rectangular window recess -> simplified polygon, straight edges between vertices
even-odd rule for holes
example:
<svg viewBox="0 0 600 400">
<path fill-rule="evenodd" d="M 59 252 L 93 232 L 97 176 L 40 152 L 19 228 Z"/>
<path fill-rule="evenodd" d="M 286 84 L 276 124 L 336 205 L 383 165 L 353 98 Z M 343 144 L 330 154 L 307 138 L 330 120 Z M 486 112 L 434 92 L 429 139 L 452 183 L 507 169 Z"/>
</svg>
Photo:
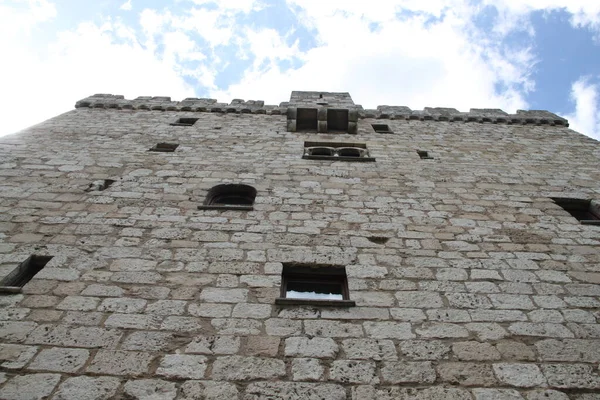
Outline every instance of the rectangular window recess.
<svg viewBox="0 0 600 400">
<path fill-rule="evenodd" d="M 355 302 L 349 299 L 349 292 L 345 267 L 335 266 L 311 265 L 284 265 L 282 272 L 282 283 L 280 297 L 274 302 L 279 305 L 304 305 L 317 306 L 350 307 L 355 305 Z"/>
<path fill-rule="evenodd" d="M 184 117 L 176 120 L 176 122 L 171 124 L 171 125 L 176 126 L 192 126 L 200 119 L 198 118 Z"/>
<path fill-rule="evenodd" d="M 327 109 L 327 132 L 348 132 L 348 109 Z"/>
<path fill-rule="evenodd" d="M 107 179 L 103 180 L 98 180 L 91 183 L 88 186 L 85 190 L 86 192 L 95 191 L 103 191 L 109 188 L 115 181 L 115 180 L 110 179 Z"/>
<path fill-rule="evenodd" d="M 435 159 L 431 156 L 429 156 L 428 151 L 417 150 L 417 152 L 420 158 L 423 159 Z"/>
<path fill-rule="evenodd" d="M 370 156 L 367 147 L 364 143 L 323 142 L 305 142 L 304 145 L 303 159 L 324 160 L 363 162 L 372 162 L 376 159 Z"/>
<path fill-rule="evenodd" d="M 303 108 L 298 108 L 297 110 L 296 131 L 300 132 L 304 132 L 309 131 L 316 132 L 318 123 L 317 120 L 317 109 Z"/>
<path fill-rule="evenodd" d="M 32 279 L 36 274 L 42 270 L 45 266 L 53 257 L 51 256 L 46 256 L 32 255 L 24 261 L 0 281 L 0 293 L 19 293 L 22 287 Z"/>
<path fill-rule="evenodd" d="M 151 148 L 147 151 L 160 152 L 174 152 L 180 144 L 170 143 L 158 143 L 153 147 Z"/>
<path fill-rule="evenodd" d="M 389 127 L 387 124 L 372 124 L 371 126 L 376 133 L 388 134 L 392 134 L 393 132 Z"/>
<path fill-rule="evenodd" d="M 592 225 L 600 225 L 600 202 L 595 200 L 585 199 L 563 198 L 551 198 L 554 202 L 583 224 Z"/>
</svg>

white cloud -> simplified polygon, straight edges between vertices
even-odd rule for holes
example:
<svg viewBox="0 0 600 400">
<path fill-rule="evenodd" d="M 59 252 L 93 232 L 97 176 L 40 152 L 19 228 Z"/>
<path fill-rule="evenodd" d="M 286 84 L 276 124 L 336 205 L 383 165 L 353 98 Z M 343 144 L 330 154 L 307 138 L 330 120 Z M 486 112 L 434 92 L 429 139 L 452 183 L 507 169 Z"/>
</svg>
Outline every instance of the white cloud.
<svg viewBox="0 0 600 400">
<path fill-rule="evenodd" d="M 599 86 L 590 82 L 590 77 L 582 77 L 572 84 L 571 93 L 571 99 L 575 104 L 575 110 L 572 114 L 564 116 L 569 120 L 571 129 L 575 130 L 586 135 L 594 138 L 600 141 L 600 121 Z"/>
<path fill-rule="evenodd" d="M 120 9 L 125 11 L 129 11 L 132 10 L 132 0 L 127 0 L 126 2 L 121 5 Z"/>
<path fill-rule="evenodd" d="M 320 7 L 314 7 L 316 0 L 293 0 L 294 5 L 300 8 L 301 20 L 309 27 L 318 30 L 318 46 L 302 54 L 280 45 L 266 51 L 254 51 L 258 54 L 271 54 L 268 70 L 252 66 L 240 81 L 223 90 L 213 91 L 212 96 L 229 99 L 235 97 L 255 98 L 259 96 L 268 102 L 277 103 L 286 99 L 291 90 L 349 91 L 356 102 L 370 108 L 381 104 L 406 105 L 412 108 L 421 108 L 425 106 L 447 106 L 467 110 L 471 107 L 500 107 L 512 111 L 526 106 L 519 88 L 533 86 L 528 76 L 533 61 L 526 50 L 516 53 L 508 60 L 493 43 L 475 43 L 469 34 L 468 15 L 473 10 L 458 1 L 446 2 L 446 16 L 443 22 L 430 23 L 425 15 L 408 16 L 401 21 L 394 19 L 397 2 L 383 1 L 376 7 L 365 6 L 364 3 L 346 2 L 339 0 L 323 2 Z M 282 73 L 275 56 L 286 52 L 303 60 L 303 66 Z M 426 2 L 406 1 L 401 6 L 411 6 L 413 11 L 433 11 L 433 6 Z M 507 90 L 497 95 L 495 83 L 503 83 Z M 379 22 L 379 29 L 373 33 L 369 27 L 370 22 Z M 269 43 L 285 43 L 282 37 Z"/>
<path fill-rule="evenodd" d="M 89 23 L 82 23 L 73 31 L 62 32 L 55 43 L 50 45 L 46 53 L 38 54 L 17 47 L 15 56 L 21 59 L 20 64 L 7 64 L 0 75 L 0 85 L 9 96 L 0 97 L 0 109 L 4 110 L 7 117 L 3 122 L 1 134 L 6 134 L 39 122 L 63 112 L 71 110 L 76 101 L 95 93 L 105 93 L 122 94 L 129 98 L 145 95 L 169 95 L 177 98 L 194 97 L 194 91 L 186 84 L 178 73 L 174 59 L 160 60 L 154 53 L 134 40 L 135 36 L 131 29 L 118 22 L 108 21 L 100 25 Z M 36 108 L 36 114 L 32 113 L 32 108 Z M 16 75 L 21 79 L 13 79 Z"/>
</svg>

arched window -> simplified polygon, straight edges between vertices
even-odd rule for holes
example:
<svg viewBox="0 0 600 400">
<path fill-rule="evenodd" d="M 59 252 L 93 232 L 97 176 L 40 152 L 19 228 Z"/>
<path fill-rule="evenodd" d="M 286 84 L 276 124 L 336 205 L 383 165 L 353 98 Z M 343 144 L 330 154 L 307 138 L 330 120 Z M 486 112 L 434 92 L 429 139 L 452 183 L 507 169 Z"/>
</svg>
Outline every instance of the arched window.
<svg viewBox="0 0 600 400">
<path fill-rule="evenodd" d="M 251 186 L 243 184 L 222 184 L 215 186 L 209 190 L 203 205 L 198 207 L 201 209 L 225 209 L 248 210 L 252 210 L 254 202 L 257 192 L 255 188 Z"/>
</svg>

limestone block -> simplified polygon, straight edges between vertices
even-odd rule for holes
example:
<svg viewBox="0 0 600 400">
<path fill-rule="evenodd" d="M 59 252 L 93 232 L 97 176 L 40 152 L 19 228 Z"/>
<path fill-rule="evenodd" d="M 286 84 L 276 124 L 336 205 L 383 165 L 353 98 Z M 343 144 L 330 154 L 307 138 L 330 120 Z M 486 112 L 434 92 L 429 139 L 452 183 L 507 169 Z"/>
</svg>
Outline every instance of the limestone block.
<svg viewBox="0 0 600 400">
<path fill-rule="evenodd" d="M 96 377 L 80 376 L 66 379 L 60 386 L 53 398 L 61 400 L 78 400 L 82 399 L 99 400 L 108 400 L 113 398 L 120 384 L 119 378 L 113 377 Z"/>
<path fill-rule="evenodd" d="M 47 398 L 57 385 L 61 377 L 59 374 L 32 374 L 30 375 L 18 375 L 9 380 L 0 390 L 0 398 L 8 400 L 23 400 Z"/>
<path fill-rule="evenodd" d="M 218 380 L 242 381 L 258 379 L 268 379 L 286 376 L 285 365 L 282 360 L 254 357 L 228 356 L 219 358 L 213 363 L 212 378 Z"/>
<path fill-rule="evenodd" d="M 138 380 L 130 380 L 125 384 L 123 389 L 125 394 L 133 399 L 140 400 L 172 400 L 176 398 L 177 394 L 177 389 L 175 383 L 165 381 L 158 379 L 142 379 Z"/>
<path fill-rule="evenodd" d="M 203 379 L 207 367 L 206 363 L 208 359 L 204 356 L 194 355 L 168 354 L 161 359 L 159 366 L 156 371 L 156 375 L 164 376 L 168 378 L 185 379 Z"/>
<path fill-rule="evenodd" d="M 322 338 L 293 337 L 285 339 L 285 356 L 316 358 L 334 358 L 340 349 L 334 340 L 330 338 Z"/>
<path fill-rule="evenodd" d="M 74 349 L 53 347 L 55 348 L 43 349 L 28 367 L 28 369 L 33 370 L 73 373 L 77 372 L 86 362 L 89 356 L 89 351 L 82 349 Z"/>
</svg>

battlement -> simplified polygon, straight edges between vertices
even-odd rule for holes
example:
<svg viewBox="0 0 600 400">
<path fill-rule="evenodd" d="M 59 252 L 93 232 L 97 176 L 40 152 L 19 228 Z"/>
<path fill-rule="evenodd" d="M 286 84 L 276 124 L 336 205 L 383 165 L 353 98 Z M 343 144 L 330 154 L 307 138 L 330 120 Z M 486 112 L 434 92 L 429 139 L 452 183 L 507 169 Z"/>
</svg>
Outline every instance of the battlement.
<svg viewBox="0 0 600 400">
<path fill-rule="evenodd" d="M 359 119 L 369 118 L 374 119 L 409 120 L 486 123 L 532 125 L 569 126 L 568 120 L 548 111 L 542 110 L 518 110 L 516 114 L 509 114 L 499 109 L 483 109 L 473 108 L 466 112 L 460 112 L 454 108 L 426 107 L 422 110 L 413 110 L 405 106 L 397 106 L 381 105 L 374 109 L 365 109 L 360 105 L 355 105 L 348 93 L 312 92 L 303 92 L 293 91 L 289 102 L 282 102 L 278 105 L 265 105 L 263 100 L 249 100 L 235 99 L 230 103 L 220 103 L 216 99 L 204 98 L 187 98 L 181 101 L 172 101 L 170 97 L 160 97 L 143 96 L 130 100 L 121 95 L 103 94 L 96 94 L 80 100 L 75 104 L 75 108 L 94 108 L 105 109 L 175 111 L 260 114 L 277 115 L 287 115 L 289 109 L 306 107 L 340 109 L 346 109 L 357 113 Z"/>
</svg>

